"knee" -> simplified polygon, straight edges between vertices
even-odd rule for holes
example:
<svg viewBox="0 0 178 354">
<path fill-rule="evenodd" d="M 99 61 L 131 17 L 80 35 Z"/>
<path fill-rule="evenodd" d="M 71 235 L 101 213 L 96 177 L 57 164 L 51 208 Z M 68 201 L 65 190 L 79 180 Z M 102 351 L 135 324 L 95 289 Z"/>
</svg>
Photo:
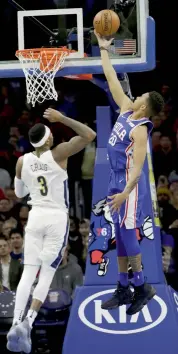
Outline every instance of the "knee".
<svg viewBox="0 0 178 354">
<path fill-rule="evenodd" d="M 43 264 L 42 267 L 41 272 L 38 283 L 33 293 L 33 298 L 38 300 L 42 302 L 42 303 L 44 302 L 46 298 L 55 273 L 55 269 L 49 266 L 47 266 Z"/>
<path fill-rule="evenodd" d="M 122 232 L 122 239 L 126 252 L 128 256 L 135 256 L 139 254 L 140 254 L 141 250 L 140 251 L 140 246 L 137 238 L 136 231 L 135 229 L 124 229 L 124 235 Z"/>
<path fill-rule="evenodd" d="M 42 262 L 42 264 L 47 265 L 45 266 L 49 266 L 55 262 L 60 262 L 60 258 L 62 257 L 61 252 L 59 254 L 55 249 L 53 250 L 44 250 L 40 253 L 39 257 Z"/>
<path fill-rule="evenodd" d="M 27 288 L 31 288 L 37 276 L 37 273 L 39 269 L 39 267 L 35 266 L 25 265 L 24 268 L 19 285 L 20 286 Z"/>
</svg>

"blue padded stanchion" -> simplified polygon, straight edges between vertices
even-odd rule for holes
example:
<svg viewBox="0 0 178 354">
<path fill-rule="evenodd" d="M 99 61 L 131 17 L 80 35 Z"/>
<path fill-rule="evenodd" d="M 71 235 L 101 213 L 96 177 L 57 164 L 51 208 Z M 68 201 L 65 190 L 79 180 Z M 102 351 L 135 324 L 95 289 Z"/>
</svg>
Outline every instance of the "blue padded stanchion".
<svg viewBox="0 0 178 354">
<path fill-rule="evenodd" d="M 165 282 L 162 267 L 160 232 L 156 201 L 156 197 L 153 173 L 151 163 L 150 149 L 148 144 L 148 150 L 147 159 L 144 166 L 144 170 L 147 178 L 147 193 L 144 204 L 145 220 L 140 230 L 139 240 L 142 250 L 144 274 L 147 278 L 147 282 L 153 285 L 157 289 L 157 294 L 141 312 L 135 315 L 130 317 L 126 315 L 126 306 L 123 306 L 118 309 L 111 311 L 106 311 L 101 309 L 101 303 L 109 297 L 115 288 L 118 277 L 115 243 L 115 235 L 112 221 L 109 214 L 104 207 L 106 199 L 110 168 L 107 157 L 107 142 L 111 129 L 110 109 L 107 107 L 97 107 L 97 150 L 93 191 L 92 213 L 91 220 L 91 230 L 89 242 L 87 265 L 84 286 L 76 290 L 63 348 L 63 354 L 93 354 L 97 353 L 106 354 L 110 353 L 115 354 L 144 354 L 156 353 L 167 354 L 177 354 L 178 310 L 178 296 Z"/>
</svg>

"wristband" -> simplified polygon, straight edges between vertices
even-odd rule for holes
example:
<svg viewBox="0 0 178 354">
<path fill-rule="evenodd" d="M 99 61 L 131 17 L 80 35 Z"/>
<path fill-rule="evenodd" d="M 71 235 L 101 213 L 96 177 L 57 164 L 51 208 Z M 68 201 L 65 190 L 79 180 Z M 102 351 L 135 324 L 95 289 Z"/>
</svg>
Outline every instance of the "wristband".
<svg viewBox="0 0 178 354">
<path fill-rule="evenodd" d="M 109 52 L 107 48 L 101 46 L 100 48 L 100 52 L 102 50 L 108 51 L 106 52 Z"/>
</svg>

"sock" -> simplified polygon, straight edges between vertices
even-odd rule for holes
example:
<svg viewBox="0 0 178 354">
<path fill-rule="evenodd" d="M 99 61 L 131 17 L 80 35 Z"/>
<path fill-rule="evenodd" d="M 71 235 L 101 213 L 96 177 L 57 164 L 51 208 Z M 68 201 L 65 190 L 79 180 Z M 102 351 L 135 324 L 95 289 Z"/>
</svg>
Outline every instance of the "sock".
<svg viewBox="0 0 178 354">
<path fill-rule="evenodd" d="M 13 324 L 13 325 L 17 325 L 21 323 L 22 321 L 23 316 L 24 312 L 24 311 L 19 309 L 15 309 L 14 313 Z"/>
<path fill-rule="evenodd" d="M 139 271 L 141 272 L 134 272 L 134 283 L 136 287 L 140 286 L 144 284 L 144 280 L 143 271 Z"/>
<path fill-rule="evenodd" d="M 26 318 L 28 319 L 30 327 L 32 328 L 33 322 L 35 321 L 35 317 L 36 318 L 38 313 L 34 310 L 30 309 L 27 314 Z"/>
<path fill-rule="evenodd" d="M 120 284 L 124 287 L 127 287 L 128 285 L 128 273 L 126 273 L 120 272 L 119 275 L 119 280 Z"/>
</svg>

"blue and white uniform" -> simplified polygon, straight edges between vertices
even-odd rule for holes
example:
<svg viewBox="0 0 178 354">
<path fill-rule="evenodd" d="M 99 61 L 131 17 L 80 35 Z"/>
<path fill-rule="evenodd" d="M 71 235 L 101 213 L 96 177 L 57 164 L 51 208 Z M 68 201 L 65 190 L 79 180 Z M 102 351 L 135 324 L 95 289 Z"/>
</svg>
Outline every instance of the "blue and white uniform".
<svg viewBox="0 0 178 354">
<path fill-rule="evenodd" d="M 133 154 L 134 142 L 131 136 L 135 128 L 142 125 L 146 125 L 148 129 L 148 137 L 153 127 L 152 123 L 146 118 L 135 120 L 130 119 L 134 111 L 127 111 L 119 116 L 114 126 L 109 139 L 108 144 L 108 154 L 111 167 L 111 172 L 110 176 L 109 185 L 108 196 L 123 192 L 124 189 L 129 179 L 133 166 Z M 146 191 L 146 184 L 144 172 L 142 171 L 138 184 L 136 186 L 130 194 L 128 199 L 126 201 L 121 207 L 119 215 L 116 213 L 113 214 L 113 220 L 115 223 L 119 222 L 121 227 L 124 223 L 127 229 L 132 229 L 140 227 L 143 223 L 144 217 L 142 210 L 142 205 L 143 201 Z"/>
</svg>

